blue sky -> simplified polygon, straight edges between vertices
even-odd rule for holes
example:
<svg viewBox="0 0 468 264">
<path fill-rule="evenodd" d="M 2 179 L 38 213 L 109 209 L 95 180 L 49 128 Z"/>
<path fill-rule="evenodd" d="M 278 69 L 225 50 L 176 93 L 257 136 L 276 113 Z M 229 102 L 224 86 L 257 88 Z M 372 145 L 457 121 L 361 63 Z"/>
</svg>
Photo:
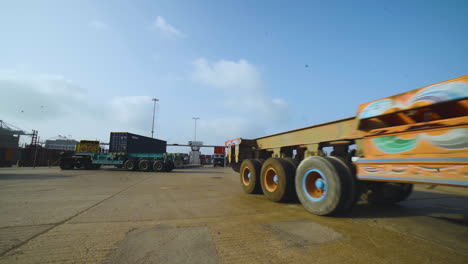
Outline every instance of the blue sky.
<svg viewBox="0 0 468 264">
<path fill-rule="evenodd" d="M 0 91 L 0 118 L 25 130 L 38 129 L 42 139 L 69 134 L 75 139 L 97 139 L 108 141 L 110 131 L 125 131 L 150 135 L 152 108 L 151 96 L 159 98 L 156 126 L 156 136 L 172 143 L 183 143 L 193 139 L 193 115 L 201 118 L 198 122 L 198 139 L 210 144 L 222 144 L 225 140 L 238 137 L 253 138 L 347 117 L 354 116 L 359 104 L 464 75 L 468 72 L 467 32 L 468 24 L 468 1 L 171 1 L 3 1 L 0 5 Z"/>
</svg>

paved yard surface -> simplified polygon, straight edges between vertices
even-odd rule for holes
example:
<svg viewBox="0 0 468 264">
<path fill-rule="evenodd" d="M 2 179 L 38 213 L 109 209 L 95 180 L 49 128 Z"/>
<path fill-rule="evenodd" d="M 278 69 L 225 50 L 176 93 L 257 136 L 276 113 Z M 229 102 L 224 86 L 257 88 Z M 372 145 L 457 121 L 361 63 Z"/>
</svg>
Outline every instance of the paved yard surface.
<svg viewBox="0 0 468 264">
<path fill-rule="evenodd" d="M 274 204 L 261 195 L 247 195 L 242 192 L 237 174 L 228 168 L 205 168 L 177 170 L 170 173 L 130 172 L 108 169 L 93 171 L 61 171 L 56 168 L 0 168 L 0 263 L 369 263 L 468 263 L 468 189 L 418 187 L 410 199 L 398 206 L 374 208 L 362 202 L 348 215 L 337 218 L 315 216 L 306 212 L 299 203 Z"/>
</svg>

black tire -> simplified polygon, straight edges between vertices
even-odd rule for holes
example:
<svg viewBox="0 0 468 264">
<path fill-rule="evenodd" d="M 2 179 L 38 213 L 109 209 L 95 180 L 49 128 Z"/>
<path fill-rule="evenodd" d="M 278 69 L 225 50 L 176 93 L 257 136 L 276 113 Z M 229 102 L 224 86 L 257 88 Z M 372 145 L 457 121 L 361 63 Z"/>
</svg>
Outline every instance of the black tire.
<svg viewBox="0 0 468 264">
<path fill-rule="evenodd" d="M 87 160 L 83 162 L 82 165 L 85 170 L 91 170 L 93 169 L 93 165 L 90 160 Z"/>
<path fill-rule="evenodd" d="M 231 168 L 236 172 L 240 172 L 241 163 L 236 162 L 232 162 L 234 163 L 231 163 Z"/>
<path fill-rule="evenodd" d="M 73 160 L 61 160 L 60 165 L 59 165 L 62 170 L 72 170 L 74 168 L 74 164 Z"/>
<path fill-rule="evenodd" d="M 172 171 L 175 167 L 175 165 L 173 161 L 171 160 L 166 160 L 165 167 L 166 167 L 166 171 L 168 172 Z"/>
<path fill-rule="evenodd" d="M 262 190 L 265 196 L 270 200 L 274 202 L 283 202 L 293 200 L 295 196 L 294 170 L 291 164 L 282 159 L 276 158 L 268 158 L 264 163 L 261 170 L 261 184 Z"/>
<path fill-rule="evenodd" d="M 96 170 L 100 169 L 102 165 L 100 164 L 92 164 L 91 167 L 91 169 Z"/>
<path fill-rule="evenodd" d="M 255 159 L 259 162 L 260 162 L 260 163 L 263 167 L 263 163 L 266 161 L 263 159 Z"/>
<path fill-rule="evenodd" d="M 319 215 L 328 215 L 339 212 L 341 209 L 345 209 L 345 201 L 351 198 L 351 193 L 349 188 L 345 184 L 350 181 L 345 178 L 350 176 L 347 170 L 343 168 L 338 161 L 328 158 L 315 156 L 304 159 L 300 164 L 296 171 L 295 184 L 298 197 L 305 209 L 314 214 Z"/>
<path fill-rule="evenodd" d="M 134 160 L 127 160 L 126 162 L 125 160 L 124 167 L 126 169 L 132 171 L 136 170 L 137 166 L 136 165 L 136 161 Z"/>
<path fill-rule="evenodd" d="M 398 203 L 407 199 L 411 195 L 413 188 L 413 184 L 403 183 L 385 183 L 377 182 L 375 183 L 370 183 L 368 187 L 368 191 L 366 197 L 368 202 L 372 204 L 379 205 L 389 205 L 393 204 Z"/>
<path fill-rule="evenodd" d="M 160 160 L 156 160 L 153 164 L 153 170 L 156 172 L 164 172 L 166 170 L 165 166 L 164 161 Z"/>
<path fill-rule="evenodd" d="M 293 168 L 293 173 L 292 171 L 293 176 L 293 180 L 295 178 L 295 174 L 298 166 L 299 166 L 299 162 L 295 159 L 289 157 L 283 158 L 286 162 L 288 162 Z M 294 194 L 292 195 L 292 199 L 291 201 L 297 202 L 298 200 L 298 199 L 295 188 L 294 189 Z M 295 186 L 295 183 L 294 184 Z"/>
<path fill-rule="evenodd" d="M 149 161 L 147 160 L 141 160 L 138 165 L 138 169 L 141 171 L 145 172 L 150 171 L 151 167 L 151 165 Z"/>
<path fill-rule="evenodd" d="M 261 164 L 256 160 L 247 159 L 242 162 L 240 170 L 240 182 L 243 189 L 245 193 L 250 194 L 257 194 L 262 193 L 262 191 L 260 182 Z"/>
<path fill-rule="evenodd" d="M 283 158 L 286 162 L 290 163 L 294 168 L 295 171 L 299 165 L 299 162 L 297 160 L 290 157 L 285 157 L 287 158 Z"/>
<path fill-rule="evenodd" d="M 343 158 L 334 156 L 335 157 L 324 157 L 328 160 L 334 164 L 335 168 L 337 168 L 343 182 L 344 189 L 342 190 L 343 200 L 338 211 L 341 212 L 346 212 L 350 210 L 356 203 L 359 196 L 357 194 L 357 181 L 355 175 L 356 175 L 355 166 L 349 163 Z"/>
</svg>

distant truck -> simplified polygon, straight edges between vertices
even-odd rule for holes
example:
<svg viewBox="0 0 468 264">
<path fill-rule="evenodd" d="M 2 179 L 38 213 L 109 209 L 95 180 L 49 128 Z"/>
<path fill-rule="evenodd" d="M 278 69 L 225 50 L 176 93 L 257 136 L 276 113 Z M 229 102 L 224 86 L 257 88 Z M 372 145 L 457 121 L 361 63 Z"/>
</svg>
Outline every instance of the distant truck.
<svg viewBox="0 0 468 264">
<path fill-rule="evenodd" d="M 215 148 L 214 146 L 213 164 L 214 167 L 220 166 L 223 167 L 225 166 L 225 160 L 226 162 L 225 156 L 225 152 L 226 148 L 222 146 L 216 146 Z"/>
<path fill-rule="evenodd" d="M 251 140 L 239 138 L 227 141 L 228 159 L 234 170 L 240 173 L 240 181 L 245 193 L 263 193 L 270 201 L 279 202 L 293 200 L 297 197 L 307 210 L 318 215 L 328 215 L 347 211 L 362 197 L 374 204 L 393 204 L 404 200 L 411 194 L 414 183 L 468 187 L 468 76 L 463 76 L 458 78 L 421 88 L 401 94 L 359 105 L 357 116 Z"/>
<path fill-rule="evenodd" d="M 98 169 L 103 165 L 113 165 L 120 168 L 124 168 L 131 171 L 139 170 L 140 171 L 148 171 L 165 172 L 172 171 L 175 167 L 173 160 L 166 153 L 166 141 L 151 138 L 126 132 L 111 132 L 110 136 L 109 149 L 109 153 L 103 153 L 100 149 L 100 141 L 90 141 L 82 140 L 76 146 L 75 152 L 70 154 L 65 154 L 61 157 L 60 164 L 60 168 L 64 170 L 70 170 L 75 168 L 94 169 Z"/>
<path fill-rule="evenodd" d="M 213 157 L 213 166 L 216 167 L 218 166 L 223 167 L 225 166 L 225 155 L 221 154 L 214 154 Z"/>
</svg>

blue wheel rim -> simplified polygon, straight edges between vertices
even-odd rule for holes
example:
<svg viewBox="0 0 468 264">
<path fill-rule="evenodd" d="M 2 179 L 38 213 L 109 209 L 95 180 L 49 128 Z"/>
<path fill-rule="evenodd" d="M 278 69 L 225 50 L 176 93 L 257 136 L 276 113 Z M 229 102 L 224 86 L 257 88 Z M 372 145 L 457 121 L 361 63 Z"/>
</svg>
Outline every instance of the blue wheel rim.
<svg viewBox="0 0 468 264">
<path fill-rule="evenodd" d="M 328 182 L 326 177 L 320 170 L 316 169 L 308 169 L 305 173 L 302 179 L 302 184 L 303 192 L 308 199 L 312 201 L 317 202 L 321 201 L 327 196 L 328 190 Z M 321 195 L 318 197 L 313 197 L 317 195 L 318 191 L 321 191 Z M 314 196 L 310 195 L 314 193 Z"/>
</svg>

